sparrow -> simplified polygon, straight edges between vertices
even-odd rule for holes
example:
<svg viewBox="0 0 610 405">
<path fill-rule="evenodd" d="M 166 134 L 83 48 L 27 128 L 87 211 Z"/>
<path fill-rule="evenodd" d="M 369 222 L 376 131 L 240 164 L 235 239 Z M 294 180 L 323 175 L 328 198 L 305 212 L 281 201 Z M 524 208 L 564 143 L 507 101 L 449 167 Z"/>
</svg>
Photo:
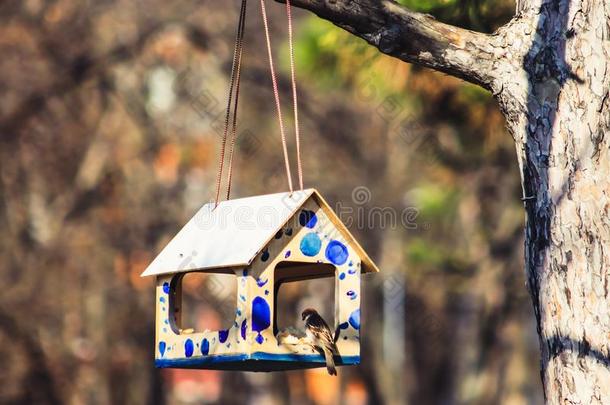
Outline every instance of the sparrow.
<svg viewBox="0 0 610 405">
<path fill-rule="evenodd" d="M 328 325 L 315 309 L 307 308 L 302 313 L 302 319 L 305 323 L 306 334 L 317 350 L 323 352 L 325 358 L 327 370 L 330 375 L 337 375 L 333 355 L 338 354 L 338 350 Z"/>
</svg>

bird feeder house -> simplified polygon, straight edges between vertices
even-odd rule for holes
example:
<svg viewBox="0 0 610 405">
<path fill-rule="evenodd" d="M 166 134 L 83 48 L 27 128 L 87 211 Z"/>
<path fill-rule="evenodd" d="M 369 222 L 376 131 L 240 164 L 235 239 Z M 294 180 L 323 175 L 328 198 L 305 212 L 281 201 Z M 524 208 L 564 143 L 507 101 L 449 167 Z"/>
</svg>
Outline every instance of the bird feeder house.
<svg viewBox="0 0 610 405">
<path fill-rule="evenodd" d="M 260 371 L 268 371 L 320 367 L 325 365 L 324 356 L 317 352 L 306 339 L 285 334 L 277 328 L 277 293 L 280 283 L 333 276 L 335 282 L 335 323 L 328 326 L 334 330 L 338 352 L 335 356 L 336 365 L 352 365 L 360 363 L 360 281 L 362 273 L 378 272 L 376 266 L 333 211 L 315 189 L 306 190 L 238 199 L 204 205 L 167 245 L 141 275 L 156 277 L 156 340 L 155 363 L 157 367 Z M 236 274 L 237 292 L 235 299 L 235 319 L 227 330 L 184 331 L 181 326 L 181 279 L 189 272 Z"/>
</svg>

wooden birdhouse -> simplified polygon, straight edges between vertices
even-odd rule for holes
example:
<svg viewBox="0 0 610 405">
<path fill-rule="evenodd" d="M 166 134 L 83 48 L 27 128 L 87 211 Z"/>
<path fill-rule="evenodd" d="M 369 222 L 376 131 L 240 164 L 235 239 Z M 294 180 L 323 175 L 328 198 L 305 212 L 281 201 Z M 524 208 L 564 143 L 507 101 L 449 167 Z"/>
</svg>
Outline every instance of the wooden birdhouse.
<svg viewBox="0 0 610 405">
<path fill-rule="evenodd" d="M 221 202 L 215 208 L 213 203 L 204 205 L 168 244 L 141 275 L 156 277 L 156 346 L 155 363 L 157 367 L 167 367 L 259 371 L 271 371 L 325 366 L 324 358 L 303 338 L 278 330 L 276 319 L 277 292 L 281 283 L 332 276 L 335 281 L 335 320 L 327 320 L 334 331 L 338 352 L 335 361 L 337 365 L 352 365 L 360 363 L 360 278 L 362 273 L 377 272 L 376 266 L 333 211 L 315 189 L 299 191 L 259 196 Z M 183 331 L 181 323 L 181 279 L 189 272 L 236 274 L 235 318 L 227 330 Z"/>
</svg>

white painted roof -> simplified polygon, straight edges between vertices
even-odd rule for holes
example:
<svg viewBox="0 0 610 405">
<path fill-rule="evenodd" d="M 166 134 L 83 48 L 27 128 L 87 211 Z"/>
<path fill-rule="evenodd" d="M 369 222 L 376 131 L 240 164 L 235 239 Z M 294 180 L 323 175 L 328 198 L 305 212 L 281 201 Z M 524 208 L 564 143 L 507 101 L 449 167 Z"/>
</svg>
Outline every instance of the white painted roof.
<svg viewBox="0 0 610 405">
<path fill-rule="evenodd" d="M 361 256 L 363 272 L 377 272 L 378 269 L 333 211 L 315 189 L 266 195 L 223 201 L 214 210 L 214 203 L 205 204 L 165 247 L 140 276 L 146 276 L 166 274 L 196 270 L 243 267 L 248 266 L 254 258 L 312 195 Z"/>
<path fill-rule="evenodd" d="M 312 194 L 314 190 L 308 189 L 291 193 L 280 193 L 223 201 L 214 209 L 214 202 L 205 204 L 168 244 L 141 275 L 143 276 L 157 275 L 185 271 L 214 268 L 247 266 L 266 245 L 277 232 Z"/>
</svg>

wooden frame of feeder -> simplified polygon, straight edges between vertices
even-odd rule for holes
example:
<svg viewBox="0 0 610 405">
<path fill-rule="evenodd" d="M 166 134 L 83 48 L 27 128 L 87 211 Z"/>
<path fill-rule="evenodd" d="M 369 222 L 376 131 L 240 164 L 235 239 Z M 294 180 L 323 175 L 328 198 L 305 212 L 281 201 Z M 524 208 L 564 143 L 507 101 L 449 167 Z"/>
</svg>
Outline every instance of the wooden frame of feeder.
<svg viewBox="0 0 610 405">
<path fill-rule="evenodd" d="M 321 367 L 325 366 L 324 357 L 313 348 L 307 340 L 277 330 L 276 310 L 278 289 L 282 282 L 327 277 L 335 277 L 335 323 L 330 326 L 335 328 L 338 354 L 335 358 L 336 365 L 351 365 L 360 363 L 360 274 L 380 271 L 326 202 L 315 189 L 307 190 L 245 198 L 204 205 L 160 253 L 141 276 L 156 276 L 156 335 L 155 366 L 166 367 L 254 371 L 269 371 Z M 188 272 L 224 273 L 237 275 L 237 285 L 235 317 L 231 327 L 225 330 L 187 333 L 181 332 L 180 315 L 181 296 L 180 279 Z"/>
</svg>

